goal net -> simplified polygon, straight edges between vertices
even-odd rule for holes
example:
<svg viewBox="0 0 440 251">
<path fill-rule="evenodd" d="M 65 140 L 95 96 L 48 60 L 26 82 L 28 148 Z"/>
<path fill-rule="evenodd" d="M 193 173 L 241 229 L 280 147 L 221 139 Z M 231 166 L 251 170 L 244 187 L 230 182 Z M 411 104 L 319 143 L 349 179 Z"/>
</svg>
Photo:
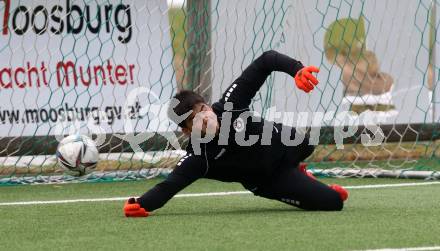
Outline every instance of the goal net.
<svg viewBox="0 0 440 251">
<path fill-rule="evenodd" d="M 438 79 L 440 62 L 435 53 L 440 44 L 437 37 L 440 20 L 436 12 L 440 2 L 431 0 L 347 1 L 340 0 L 330 1 L 308 0 L 295 1 L 171 0 L 102 0 L 98 1 L 76 0 L 18 1 L 0 0 L 0 184 L 94 180 L 121 180 L 153 177 L 168 172 L 183 154 L 185 140 L 175 125 L 168 120 L 166 113 L 169 100 L 180 89 L 192 89 L 211 101 L 217 100 L 244 68 L 265 51 L 277 50 L 309 65 L 318 65 L 320 85 L 309 95 L 296 90 L 292 77 L 281 73 L 273 73 L 254 99 L 252 109 L 267 119 L 307 129 L 317 150 L 306 162 L 315 173 L 336 176 L 371 177 L 412 177 L 435 179 L 439 177 L 438 123 L 440 111 Z M 99 145 L 100 159 L 96 172 L 82 177 L 69 177 L 58 167 L 54 153 L 58 142 L 65 136 L 74 133 L 90 134 Z"/>
</svg>

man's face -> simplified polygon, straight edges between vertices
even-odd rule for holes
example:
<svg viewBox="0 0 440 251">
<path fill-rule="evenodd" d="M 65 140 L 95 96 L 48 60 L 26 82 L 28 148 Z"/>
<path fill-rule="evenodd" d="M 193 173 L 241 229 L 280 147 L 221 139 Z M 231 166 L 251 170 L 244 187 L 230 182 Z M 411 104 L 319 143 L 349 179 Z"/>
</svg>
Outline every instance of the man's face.
<svg viewBox="0 0 440 251">
<path fill-rule="evenodd" d="M 193 131 L 196 130 L 201 132 L 201 136 L 217 134 L 219 129 L 219 125 L 216 114 L 215 114 L 210 106 L 204 103 L 199 103 L 194 105 L 192 114 L 188 118 L 186 122 L 186 127 L 182 129 L 184 133 L 189 134 Z"/>
</svg>

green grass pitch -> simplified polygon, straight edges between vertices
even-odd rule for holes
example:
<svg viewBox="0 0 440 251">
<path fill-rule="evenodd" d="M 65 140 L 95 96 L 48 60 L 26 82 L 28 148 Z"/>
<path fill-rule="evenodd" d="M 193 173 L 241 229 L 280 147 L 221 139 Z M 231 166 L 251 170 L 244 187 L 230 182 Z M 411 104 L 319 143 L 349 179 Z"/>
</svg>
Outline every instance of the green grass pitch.
<svg viewBox="0 0 440 251">
<path fill-rule="evenodd" d="M 175 198 L 148 218 L 124 218 L 122 211 L 123 201 L 95 202 L 84 202 L 65 204 L 30 205 L 12 206 L 0 205 L 0 222 L 1 250 L 163 250 L 351 250 L 440 246 L 440 184 L 435 185 L 385 188 L 351 189 L 349 200 L 342 212 L 306 212 L 281 203 L 249 195 L 212 196 L 184 198 Z M 23 201 L 119 197 L 141 194 L 160 180 L 134 182 L 92 183 L 57 185 L 28 185 L 0 187 L 0 203 Z M 234 191 L 243 191 L 239 184 L 229 184 L 205 180 L 200 180 L 180 193 L 196 193 Z M 377 179 L 335 179 L 323 178 L 324 183 L 338 183 L 351 186 L 358 185 L 411 182 L 415 180 Z"/>
</svg>

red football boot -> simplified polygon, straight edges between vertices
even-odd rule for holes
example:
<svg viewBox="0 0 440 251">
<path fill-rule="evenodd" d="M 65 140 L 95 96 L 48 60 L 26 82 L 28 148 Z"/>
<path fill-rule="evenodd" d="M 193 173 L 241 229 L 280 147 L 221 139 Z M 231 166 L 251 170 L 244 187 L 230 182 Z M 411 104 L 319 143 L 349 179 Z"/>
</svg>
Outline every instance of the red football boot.
<svg viewBox="0 0 440 251">
<path fill-rule="evenodd" d="M 336 184 L 331 184 L 333 185 L 329 185 L 329 187 L 339 193 L 340 197 L 343 200 L 341 201 L 346 201 L 348 199 L 349 195 L 348 191 L 344 188 L 343 187 Z"/>
</svg>

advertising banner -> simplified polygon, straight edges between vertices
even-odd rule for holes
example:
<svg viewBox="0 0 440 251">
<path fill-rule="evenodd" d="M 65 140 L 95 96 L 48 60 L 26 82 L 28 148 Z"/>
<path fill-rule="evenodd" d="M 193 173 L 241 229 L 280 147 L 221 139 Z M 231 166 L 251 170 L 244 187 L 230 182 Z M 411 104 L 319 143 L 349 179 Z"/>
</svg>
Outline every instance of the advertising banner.
<svg viewBox="0 0 440 251">
<path fill-rule="evenodd" d="M 233 81 L 250 62 L 266 50 L 275 49 L 300 61 L 305 65 L 314 65 L 320 68 L 318 76 L 320 83 L 311 94 L 307 94 L 296 88 L 292 78 L 282 73 L 273 73 L 254 102 L 254 108 L 262 110 L 272 106 L 278 111 L 326 113 L 319 121 L 320 125 L 333 125 L 338 113 L 348 114 L 353 120 L 349 123 L 400 124 L 432 122 L 433 114 L 431 102 L 432 88 L 428 81 L 430 54 L 430 49 L 428 21 L 431 14 L 431 1 L 392 0 L 386 1 L 375 0 L 369 1 L 335 1 L 305 0 L 300 1 L 276 3 L 267 6 L 261 1 L 253 2 L 246 11 L 239 9 L 237 15 L 227 9 L 234 1 L 218 1 L 220 6 L 225 6 L 226 11 L 219 14 L 218 22 L 213 24 L 218 31 L 213 37 L 216 62 L 212 63 L 218 79 L 214 79 L 214 97 L 219 97 L 228 84 L 224 80 Z M 309 126 L 313 120 L 310 115 L 306 122 Z M 225 21 L 219 17 L 229 16 Z M 346 125 L 346 120 L 338 123 Z M 248 9 L 257 10 L 253 12 Z"/>
<path fill-rule="evenodd" d="M 172 50 L 169 32 L 169 25 L 166 0 L 136 1 L 129 0 L 106 1 L 77 1 L 73 0 L 51 1 L 22 1 L 2 0 L 0 4 L 0 137 L 66 134 L 72 123 L 85 132 L 98 129 L 103 133 L 121 133 L 174 130 L 166 117 L 166 103 L 172 96 L 176 87 L 172 63 Z"/>
</svg>

